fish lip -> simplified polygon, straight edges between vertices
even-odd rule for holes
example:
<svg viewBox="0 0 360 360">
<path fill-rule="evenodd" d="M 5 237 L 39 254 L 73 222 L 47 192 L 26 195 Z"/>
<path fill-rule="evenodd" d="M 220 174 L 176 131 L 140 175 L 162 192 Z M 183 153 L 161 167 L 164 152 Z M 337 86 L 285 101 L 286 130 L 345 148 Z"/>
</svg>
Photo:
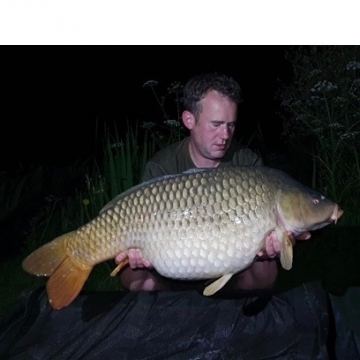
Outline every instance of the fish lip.
<svg viewBox="0 0 360 360">
<path fill-rule="evenodd" d="M 344 211 L 336 204 L 335 208 L 334 209 L 333 213 L 330 218 L 330 223 L 333 222 L 336 224 L 339 218 L 343 215 Z"/>
<path fill-rule="evenodd" d="M 332 224 L 332 223 L 336 224 L 340 217 L 343 215 L 344 211 L 336 204 L 336 205 L 333 212 L 329 218 L 325 223 L 328 224 Z"/>
</svg>

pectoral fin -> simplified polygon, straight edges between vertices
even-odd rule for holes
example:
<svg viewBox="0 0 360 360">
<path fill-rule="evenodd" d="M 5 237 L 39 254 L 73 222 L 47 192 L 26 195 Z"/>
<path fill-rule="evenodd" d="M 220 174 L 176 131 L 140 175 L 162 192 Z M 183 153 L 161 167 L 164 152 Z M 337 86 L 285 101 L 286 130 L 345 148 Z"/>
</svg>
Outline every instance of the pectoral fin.
<svg viewBox="0 0 360 360">
<path fill-rule="evenodd" d="M 212 295 L 222 288 L 230 279 L 233 275 L 234 274 L 227 274 L 225 275 L 224 275 L 206 287 L 203 292 L 203 295 L 208 296 Z"/>
<path fill-rule="evenodd" d="M 284 269 L 289 270 L 292 268 L 293 256 L 293 246 L 289 236 L 286 231 L 277 227 L 275 230 L 276 230 L 277 238 L 281 245 L 280 263 Z"/>
</svg>

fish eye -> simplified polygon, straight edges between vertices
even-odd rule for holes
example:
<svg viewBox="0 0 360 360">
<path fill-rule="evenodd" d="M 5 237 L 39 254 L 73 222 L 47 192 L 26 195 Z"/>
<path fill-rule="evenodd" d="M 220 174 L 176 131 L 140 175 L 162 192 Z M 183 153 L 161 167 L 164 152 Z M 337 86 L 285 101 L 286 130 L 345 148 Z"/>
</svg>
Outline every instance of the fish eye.
<svg viewBox="0 0 360 360">
<path fill-rule="evenodd" d="M 312 200 L 315 206 L 316 205 L 320 203 L 320 201 L 321 201 L 325 199 L 325 197 L 323 195 L 319 194 L 313 194 L 312 196 Z"/>
</svg>

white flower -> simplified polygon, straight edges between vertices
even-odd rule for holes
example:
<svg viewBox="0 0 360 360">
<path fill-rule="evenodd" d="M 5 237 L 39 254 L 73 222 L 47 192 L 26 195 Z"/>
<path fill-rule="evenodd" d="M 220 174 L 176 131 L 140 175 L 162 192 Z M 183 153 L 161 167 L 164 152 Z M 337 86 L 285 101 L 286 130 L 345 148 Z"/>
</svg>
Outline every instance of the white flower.
<svg viewBox="0 0 360 360">
<path fill-rule="evenodd" d="M 125 145 L 124 144 L 121 140 L 121 142 L 115 143 L 114 143 L 110 146 L 113 148 L 119 148 Z"/>
<path fill-rule="evenodd" d="M 319 74 L 323 72 L 319 69 L 315 69 L 311 71 L 309 75 L 309 77 L 311 77 Z"/>
<path fill-rule="evenodd" d="M 330 91 L 336 89 L 337 89 L 337 85 L 330 82 L 326 80 L 323 81 L 319 81 L 316 85 L 315 83 L 314 87 L 309 91 L 314 92 L 319 92 Z"/>
<path fill-rule="evenodd" d="M 167 90 L 169 94 L 173 93 L 177 93 L 181 91 L 182 90 L 182 86 L 180 82 L 176 81 L 172 82 L 174 83 L 171 83 Z"/>
<path fill-rule="evenodd" d="M 360 79 L 354 79 L 352 82 L 350 89 L 351 92 L 354 92 L 360 88 Z"/>
<path fill-rule="evenodd" d="M 334 102 L 339 103 L 345 103 L 346 101 L 346 99 L 344 97 L 338 96 L 334 99 L 333 100 Z"/>
<path fill-rule="evenodd" d="M 156 126 L 157 125 L 153 122 L 144 122 L 142 126 L 142 128 L 146 129 L 150 129 Z"/>
<path fill-rule="evenodd" d="M 143 85 L 143 87 L 152 87 L 158 85 L 158 81 L 154 80 L 148 80 L 150 81 L 146 81 Z"/>
<path fill-rule="evenodd" d="M 319 102 L 323 102 L 324 100 L 325 99 L 319 96 L 311 96 L 309 100 L 307 100 L 305 105 L 308 106 L 312 106 L 314 104 L 318 104 Z"/>
<path fill-rule="evenodd" d="M 165 124 L 171 127 L 179 127 L 180 125 L 178 121 L 174 120 L 165 120 L 164 123 Z"/>
<path fill-rule="evenodd" d="M 338 129 L 344 128 L 344 125 L 341 124 L 337 122 L 336 122 L 329 124 L 330 129 L 331 128 Z"/>
<path fill-rule="evenodd" d="M 304 114 L 298 114 L 300 115 L 296 116 L 296 121 L 300 121 L 301 122 L 306 120 L 306 115 Z"/>
<path fill-rule="evenodd" d="M 341 140 L 352 139 L 353 139 L 360 133 L 357 131 L 353 132 L 350 132 L 342 134 L 340 137 Z"/>
<path fill-rule="evenodd" d="M 356 61 L 350 61 L 346 66 L 346 70 L 350 71 L 353 70 L 353 71 L 359 69 L 360 69 L 360 62 Z"/>
</svg>

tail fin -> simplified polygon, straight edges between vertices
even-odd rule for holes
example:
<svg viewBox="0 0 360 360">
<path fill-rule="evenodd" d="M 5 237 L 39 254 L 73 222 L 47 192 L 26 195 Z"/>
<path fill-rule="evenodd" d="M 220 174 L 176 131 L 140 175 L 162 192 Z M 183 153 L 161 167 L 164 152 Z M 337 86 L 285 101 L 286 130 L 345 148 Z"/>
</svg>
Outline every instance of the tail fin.
<svg viewBox="0 0 360 360">
<path fill-rule="evenodd" d="M 69 257 L 66 248 L 66 239 L 73 236 L 74 232 L 70 232 L 59 237 L 37 249 L 32 253 L 23 261 L 22 266 L 25 271 L 40 276 L 50 276 L 46 286 L 50 304 L 55 309 L 59 309 L 70 304 L 74 300 L 81 290 L 89 275 L 94 266 L 79 264 Z"/>
<path fill-rule="evenodd" d="M 81 268 L 72 263 L 70 259 L 67 257 L 55 271 L 48 281 L 46 286 L 50 304 L 55 309 L 59 309 L 70 304 L 74 300 L 81 290 L 89 275 L 93 267 L 85 268 Z"/>
</svg>

